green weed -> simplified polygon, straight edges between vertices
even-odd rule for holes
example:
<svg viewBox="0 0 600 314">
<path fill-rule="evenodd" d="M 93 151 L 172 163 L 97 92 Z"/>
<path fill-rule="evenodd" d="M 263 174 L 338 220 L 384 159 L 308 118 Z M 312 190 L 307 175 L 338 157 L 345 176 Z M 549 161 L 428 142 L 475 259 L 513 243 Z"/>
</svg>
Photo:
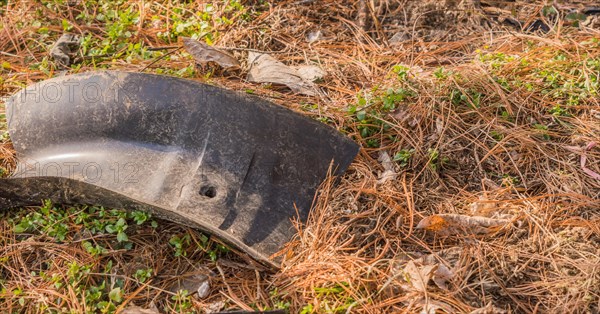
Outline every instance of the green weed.
<svg viewBox="0 0 600 314">
<path fill-rule="evenodd" d="M 402 149 L 395 154 L 393 158 L 394 161 L 399 162 L 400 167 L 407 167 L 409 163 L 412 156 L 415 151 L 414 149 Z"/>
<path fill-rule="evenodd" d="M 38 233 L 46 235 L 58 242 L 64 242 L 73 238 L 78 232 L 81 226 L 91 234 L 115 234 L 118 242 L 125 242 L 129 240 L 126 231 L 128 227 L 128 221 L 132 221 L 139 225 L 146 223 L 156 226 L 157 223 L 151 217 L 149 213 L 138 211 L 131 211 L 107 210 L 102 207 L 89 206 L 77 207 L 54 207 L 51 201 L 47 200 L 35 211 L 31 212 L 24 216 L 19 218 L 14 224 L 13 231 L 18 234 L 31 233 Z M 95 254 L 102 254 L 105 250 L 89 243 L 82 246 L 89 252 Z"/>
<path fill-rule="evenodd" d="M 383 93 L 376 90 L 363 96 L 360 94 L 357 96 L 358 100 L 356 104 L 350 106 L 347 110 L 349 114 L 354 116 L 356 122 L 356 126 L 362 139 L 368 147 L 378 147 L 381 145 L 380 141 L 382 136 L 394 139 L 387 132 L 391 128 L 389 124 L 385 122 L 386 116 L 397 108 L 401 104 L 405 102 L 410 98 L 415 96 L 414 92 L 407 88 L 400 87 L 396 88 L 389 88 Z"/>
</svg>

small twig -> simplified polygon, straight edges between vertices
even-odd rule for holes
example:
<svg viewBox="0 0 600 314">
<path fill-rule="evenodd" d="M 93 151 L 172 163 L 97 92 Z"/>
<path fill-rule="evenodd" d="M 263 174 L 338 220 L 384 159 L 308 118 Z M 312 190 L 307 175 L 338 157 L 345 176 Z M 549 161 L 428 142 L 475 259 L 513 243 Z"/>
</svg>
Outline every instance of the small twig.
<svg viewBox="0 0 600 314">
<path fill-rule="evenodd" d="M 147 50 L 150 51 L 156 51 L 165 50 L 181 48 L 183 46 L 164 46 L 160 47 L 148 47 Z"/>
<path fill-rule="evenodd" d="M 154 60 L 139 71 L 139 72 L 143 72 L 144 71 L 159 61 L 176 52 L 182 49 L 184 47 L 182 46 L 174 50 L 170 51 L 159 57 Z"/>
<path fill-rule="evenodd" d="M 23 56 L 21 56 L 17 55 L 2 51 L 0 51 L 0 54 L 12 57 L 19 58 L 23 58 Z"/>
<path fill-rule="evenodd" d="M 366 0 L 360 0 L 359 3 L 357 18 L 357 23 L 360 28 L 364 31 L 366 32 L 368 28 L 368 6 Z"/>
<path fill-rule="evenodd" d="M 115 53 L 111 54 L 106 54 L 91 56 L 79 56 L 74 59 L 72 63 L 72 64 L 76 64 L 86 60 L 101 59 L 111 57 L 115 55 Z"/>
<path fill-rule="evenodd" d="M 217 46 L 213 46 L 213 48 L 224 50 L 243 51 L 247 51 L 261 53 L 276 54 L 281 53 L 285 53 L 285 51 L 266 51 L 257 49 L 240 47 L 229 47 Z M 165 46 L 161 47 L 150 47 L 146 50 L 151 51 L 156 51 L 174 49 L 180 49 L 184 46 Z"/>
<path fill-rule="evenodd" d="M 260 53 L 271 54 L 276 54 L 285 53 L 285 51 L 266 51 L 255 49 L 250 48 L 234 47 L 230 47 L 214 46 L 214 48 L 224 50 L 243 51 L 247 51 Z"/>
</svg>

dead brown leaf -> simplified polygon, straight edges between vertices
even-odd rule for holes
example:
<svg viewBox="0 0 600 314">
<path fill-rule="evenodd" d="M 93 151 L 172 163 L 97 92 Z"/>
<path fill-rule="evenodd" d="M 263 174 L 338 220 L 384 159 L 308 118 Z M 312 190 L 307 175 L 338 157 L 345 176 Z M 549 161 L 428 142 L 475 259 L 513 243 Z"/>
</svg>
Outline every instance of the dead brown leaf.
<svg viewBox="0 0 600 314">
<path fill-rule="evenodd" d="M 214 62 L 225 68 L 239 67 L 240 63 L 231 55 L 228 53 L 213 47 L 212 47 L 205 43 L 191 38 L 183 37 L 183 43 L 184 47 L 189 54 L 193 56 L 197 63 L 204 64 L 210 62 Z"/>
<path fill-rule="evenodd" d="M 510 223 L 510 220 L 506 219 L 499 219 L 476 216 L 471 216 L 456 214 L 435 214 L 421 220 L 415 229 L 423 229 L 436 232 L 444 236 L 464 234 L 488 234 L 499 230 Z"/>
<path fill-rule="evenodd" d="M 421 305 L 421 309 L 420 314 L 427 314 L 448 313 L 453 313 L 453 308 L 445 302 L 434 300 L 427 298 L 422 298 L 414 303 Z"/>
<path fill-rule="evenodd" d="M 312 82 L 320 80 L 328 73 L 318 66 L 314 65 L 302 65 L 300 66 L 296 66 L 295 69 L 301 77 L 307 80 Z"/>
<path fill-rule="evenodd" d="M 422 265 L 418 264 L 414 261 L 409 261 L 406 265 L 403 271 L 405 272 L 406 278 L 412 289 L 421 292 L 426 292 L 428 283 L 431 278 L 438 267 L 438 265 Z"/>
<path fill-rule="evenodd" d="M 316 86 L 312 81 L 308 80 L 299 73 L 296 69 L 289 67 L 267 54 L 265 54 L 250 52 L 248 58 L 248 63 L 250 64 L 250 68 L 247 79 L 251 82 L 262 83 L 272 83 L 284 85 L 288 87 L 293 91 L 297 93 L 312 96 L 317 94 Z"/>
<path fill-rule="evenodd" d="M 398 177 L 396 176 L 398 175 L 394 169 L 394 163 L 391 158 L 387 151 L 381 151 L 378 159 L 381 163 L 384 169 L 384 172 L 380 174 L 380 175 L 377 182 L 379 184 L 383 184 L 390 180 L 394 180 Z"/>
<path fill-rule="evenodd" d="M 469 313 L 472 314 L 503 314 L 508 312 L 504 310 L 496 307 L 490 302 L 485 307 L 474 310 Z"/>
<path fill-rule="evenodd" d="M 598 144 L 595 142 L 590 142 L 585 148 L 583 151 L 584 152 L 581 156 L 580 163 L 582 170 L 589 176 L 597 180 L 600 180 L 600 174 L 597 173 L 590 169 L 586 167 L 587 157 L 585 153 L 585 152 L 590 150 L 596 146 Z"/>
<path fill-rule="evenodd" d="M 128 307 L 124 309 L 121 313 L 122 314 L 157 314 L 161 313 L 156 309 L 156 307 L 146 309 L 138 306 L 128 306 Z"/>
<path fill-rule="evenodd" d="M 176 281 L 172 286 L 170 290 L 175 293 L 181 290 L 186 290 L 190 294 L 195 294 L 198 298 L 202 299 L 207 297 L 210 291 L 210 280 L 208 276 L 204 274 L 193 274 L 188 276 L 183 276 Z"/>
<path fill-rule="evenodd" d="M 50 55 L 60 66 L 67 67 L 71 65 L 81 43 L 81 37 L 77 35 L 65 33 L 57 40 L 51 49 Z"/>
</svg>

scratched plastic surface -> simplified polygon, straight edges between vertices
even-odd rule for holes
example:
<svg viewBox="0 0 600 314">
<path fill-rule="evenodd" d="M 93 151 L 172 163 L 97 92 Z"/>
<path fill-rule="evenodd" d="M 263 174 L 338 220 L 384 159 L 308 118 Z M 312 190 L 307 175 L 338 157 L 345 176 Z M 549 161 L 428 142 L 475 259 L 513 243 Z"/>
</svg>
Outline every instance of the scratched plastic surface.
<svg viewBox="0 0 600 314">
<path fill-rule="evenodd" d="M 19 166 L 12 178 L 0 181 L 0 206 L 8 207 L 39 203 L 41 198 L 49 197 L 59 202 L 142 208 L 156 213 L 160 216 L 195 226 L 218 236 L 261 261 L 273 263 L 268 257 L 278 251 L 294 234 L 291 218 L 306 219 L 316 190 L 332 164 L 336 174 L 342 174 L 359 151 L 356 144 L 330 127 L 258 98 L 187 80 L 147 74 L 118 72 L 96 72 L 56 78 L 33 85 L 13 96 L 7 103 L 9 131 L 19 158 Z"/>
</svg>

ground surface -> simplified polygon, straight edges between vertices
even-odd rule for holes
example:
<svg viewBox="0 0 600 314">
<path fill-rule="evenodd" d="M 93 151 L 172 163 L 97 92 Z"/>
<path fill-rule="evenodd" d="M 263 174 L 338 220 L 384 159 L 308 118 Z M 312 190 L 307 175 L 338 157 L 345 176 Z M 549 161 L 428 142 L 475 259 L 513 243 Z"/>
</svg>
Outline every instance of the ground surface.
<svg viewBox="0 0 600 314">
<path fill-rule="evenodd" d="M 57 75 L 102 69 L 117 69 L 179 76 L 261 96 L 333 126 L 362 145 L 358 158 L 335 187 L 328 179 L 321 190 L 311 217 L 280 255 L 284 259 L 282 270 L 270 271 L 196 231 L 137 212 L 88 207 L 68 207 L 52 204 L 3 212 L 0 224 L 0 304 L 8 312 L 114 312 L 138 306 L 150 312 L 212 312 L 229 309 L 288 309 L 293 313 L 386 313 L 397 312 L 448 313 L 598 313 L 600 309 L 600 175 L 600 111 L 598 92 L 600 85 L 600 23 L 589 3 L 573 1 L 552 5 L 516 1 L 263 1 L 202 3 L 191 1 L 5 1 L 0 1 L 0 97 L 8 96 L 25 86 Z M 328 73 L 317 84 L 320 92 L 315 96 L 301 96 L 282 86 L 246 81 L 248 52 L 267 52 L 287 65 L 317 65 Z M 199 66 L 180 46 L 182 37 L 191 37 L 228 50 L 241 64 L 241 69 L 224 71 L 214 64 Z M 77 48 L 67 69 L 48 55 L 55 41 L 65 32 L 83 36 Z M 5 124 L 4 104 L 0 101 L 0 172 L 7 176 L 15 163 Z"/>
</svg>

